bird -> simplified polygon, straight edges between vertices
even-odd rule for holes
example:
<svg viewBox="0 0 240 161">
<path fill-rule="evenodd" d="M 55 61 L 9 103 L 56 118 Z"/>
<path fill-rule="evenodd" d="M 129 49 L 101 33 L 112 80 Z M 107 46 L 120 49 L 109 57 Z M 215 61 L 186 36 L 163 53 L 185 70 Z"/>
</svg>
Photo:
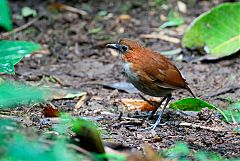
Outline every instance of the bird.
<svg viewBox="0 0 240 161">
<path fill-rule="evenodd" d="M 156 122 L 151 126 L 146 129 L 154 129 L 160 124 L 163 113 L 166 108 L 172 97 L 172 92 L 178 89 L 184 89 L 189 91 L 191 95 L 195 98 L 195 96 L 185 79 L 177 67 L 166 57 L 162 55 L 158 52 L 152 50 L 142 45 L 142 44 L 135 40 L 125 38 L 121 38 L 117 43 L 110 43 L 105 46 L 109 48 L 113 49 L 119 52 L 121 56 L 123 68 L 127 76 L 129 82 L 133 84 L 139 91 L 147 95 L 155 97 L 163 97 L 161 101 L 157 104 L 157 108 L 151 112 L 150 116 L 153 116 L 157 110 L 162 104 L 165 100 L 165 103 L 161 113 L 160 113 Z M 143 96 L 139 95 L 145 100 L 147 100 Z"/>
</svg>

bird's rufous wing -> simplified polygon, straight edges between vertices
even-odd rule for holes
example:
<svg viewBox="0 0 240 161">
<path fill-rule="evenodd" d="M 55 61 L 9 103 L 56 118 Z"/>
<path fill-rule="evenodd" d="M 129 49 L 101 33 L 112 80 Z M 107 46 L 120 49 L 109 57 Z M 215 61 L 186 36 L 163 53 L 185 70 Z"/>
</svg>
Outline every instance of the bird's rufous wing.
<svg viewBox="0 0 240 161">
<path fill-rule="evenodd" d="M 152 68 L 149 69 L 152 69 L 148 71 L 148 74 L 152 76 L 155 81 L 158 85 L 159 86 L 163 88 L 169 88 L 173 89 L 184 88 L 188 85 L 178 69 L 165 57 L 159 54 L 160 53 L 154 53 L 155 57 L 154 57 L 152 62 L 151 63 Z"/>
</svg>

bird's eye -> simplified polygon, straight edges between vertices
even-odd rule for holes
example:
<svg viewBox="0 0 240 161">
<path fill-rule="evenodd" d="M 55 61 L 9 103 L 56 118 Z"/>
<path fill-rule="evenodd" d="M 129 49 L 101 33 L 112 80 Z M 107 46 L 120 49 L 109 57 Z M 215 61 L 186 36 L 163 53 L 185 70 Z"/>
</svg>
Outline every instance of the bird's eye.
<svg viewBox="0 0 240 161">
<path fill-rule="evenodd" d="M 123 44 L 122 49 L 125 53 L 128 49 L 128 46 L 124 45 Z"/>
</svg>

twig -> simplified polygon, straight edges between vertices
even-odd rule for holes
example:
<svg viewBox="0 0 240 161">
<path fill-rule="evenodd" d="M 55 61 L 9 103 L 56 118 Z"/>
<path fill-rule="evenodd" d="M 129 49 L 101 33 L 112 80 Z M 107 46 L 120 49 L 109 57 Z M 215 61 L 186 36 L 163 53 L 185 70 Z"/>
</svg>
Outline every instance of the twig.
<svg viewBox="0 0 240 161">
<path fill-rule="evenodd" d="M 59 85 L 64 86 L 65 86 L 62 80 L 60 79 L 56 76 L 53 75 L 51 76 Z"/>
<path fill-rule="evenodd" d="M 185 126 L 194 128 L 198 128 L 212 131 L 217 132 L 224 131 L 228 131 L 226 129 L 222 129 L 214 127 L 210 127 L 196 124 L 185 122 L 181 122 L 181 123 L 177 125 L 181 126 Z"/>
<path fill-rule="evenodd" d="M 86 11 L 76 8 L 72 7 L 73 6 L 64 5 L 63 8 L 64 9 L 67 11 L 68 11 L 79 14 L 84 16 L 88 14 Z"/>
<path fill-rule="evenodd" d="M 86 99 L 86 95 L 83 95 L 79 100 L 75 106 L 75 108 L 76 110 L 80 108 L 84 103 Z"/>
<path fill-rule="evenodd" d="M 0 114 L 0 118 L 4 119 L 8 119 L 15 120 L 18 118 L 16 116 L 4 115 Z"/>
<path fill-rule="evenodd" d="M 143 124 L 143 121 L 139 120 L 135 121 L 122 121 L 119 123 L 114 124 L 111 126 L 115 127 L 119 127 L 123 125 L 131 125 L 138 126 Z"/>
<path fill-rule="evenodd" d="M 139 119 L 135 117 L 127 117 L 121 116 L 121 118 L 120 119 L 118 118 L 117 120 L 124 120 L 135 121 L 139 121 Z M 120 117 L 118 116 L 113 116 L 116 117 Z"/>
<path fill-rule="evenodd" d="M 205 99 L 209 98 L 214 97 L 228 93 L 233 93 L 237 90 L 240 89 L 240 87 L 236 86 L 234 87 L 228 87 L 224 89 L 222 89 L 218 91 L 215 93 L 205 96 L 204 99 Z"/>
<path fill-rule="evenodd" d="M 140 35 L 141 38 L 150 39 L 159 39 L 173 43 L 177 44 L 181 42 L 180 41 L 178 38 L 166 36 L 166 35 L 155 34 L 151 33 L 153 34 L 144 34 Z"/>
<path fill-rule="evenodd" d="M 15 33 L 19 32 L 27 28 L 33 24 L 43 16 L 42 14 L 41 16 L 39 16 L 33 19 L 27 23 L 22 26 L 19 27 L 14 29 L 14 30 L 4 33 L 1 35 L 0 34 L 0 39 L 4 39 L 3 38 Z"/>
</svg>

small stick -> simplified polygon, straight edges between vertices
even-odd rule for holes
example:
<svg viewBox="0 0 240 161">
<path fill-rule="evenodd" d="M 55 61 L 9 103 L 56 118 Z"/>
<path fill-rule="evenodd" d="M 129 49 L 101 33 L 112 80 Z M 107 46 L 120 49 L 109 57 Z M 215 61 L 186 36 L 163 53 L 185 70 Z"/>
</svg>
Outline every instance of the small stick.
<svg viewBox="0 0 240 161">
<path fill-rule="evenodd" d="M 159 39 L 173 43 L 178 44 L 180 43 L 180 40 L 178 38 L 166 36 L 167 35 L 153 34 L 144 34 L 140 35 L 141 38 L 150 39 Z"/>
<path fill-rule="evenodd" d="M 19 27 L 14 29 L 14 30 L 7 32 L 6 32 L 1 35 L 0 34 L 0 39 L 4 39 L 3 38 L 15 33 L 19 32 L 27 28 L 33 24 L 43 16 L 42 14 L 41 16 L 39 16 L 33 19 L 27 23 L 22 26 Z"/>
<path fill-rule="evenodd" d="M 75 106 L 75 108 L 76 110 L 80 108 L 84 103 L 86 99 L 86 95 L 83 95 L 79 100 Z"/>
<path fill-rule="evenodd" d="M 144 122 L 140 120 L 134 121 L 136 120 L 132 121 L 122 121 L 119 123 L 114 124 L 111 126 L 115 127 L 119 127 L 123 125 L 132 125 L 136 126 L 144 124 L 142 123 Z"/>
<path fill-rule="evenodd" d="M 64 9 L 71 12 L 79 14 L 83 16 L 87 15 L 88 13 L 85 11 L 77 8 L 71 7 L 73 6 L 63 5 L 63 9 Z"/>
<path fill-rule="evenodd" d="M 223 89 L 222 89 L 215 93 L 208 95 L 202 98 L 204 98 L 205 99 L 215 97 L 228 93 L 233 93 L 237 90 L 240 89 L 240 87 L 238 86 L 232 86 L 234 87 L 230 87 Z"/>
<path fill-rule="evenodd" d="M 16 116 L 4 115 L 0 114 L 0 118 L 3 119 L 7 119 L 16 120 L 18 118 Z"/>
<path fill-rule="evenodd" d="M 228 131 L 226 129 L 222 129 L 214 127 L 211 127 L 200 125 L 195 124 L 186 122 L 182 122 L 179 124 L 177 125 L 183 126 L 195 128 L 198 128 L 212 131 L 217 132 L 224 131 Z"/>
</svg>

